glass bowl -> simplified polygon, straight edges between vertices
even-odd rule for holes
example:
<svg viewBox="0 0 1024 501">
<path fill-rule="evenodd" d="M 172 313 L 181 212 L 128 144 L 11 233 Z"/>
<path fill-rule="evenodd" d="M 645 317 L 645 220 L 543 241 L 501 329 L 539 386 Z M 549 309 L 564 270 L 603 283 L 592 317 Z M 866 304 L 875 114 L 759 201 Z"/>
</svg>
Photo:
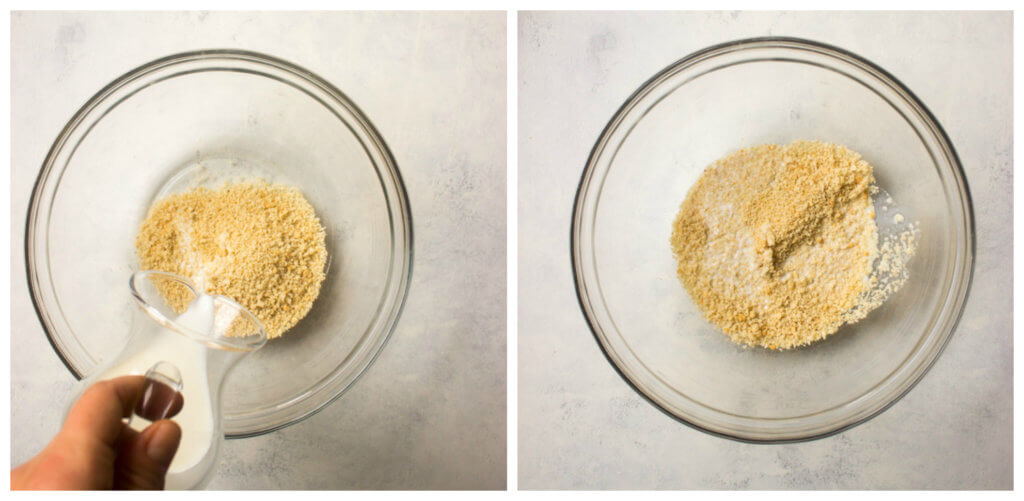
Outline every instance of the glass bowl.
<svg viewBox="0 0 1024 501">
<path fill-rule="evenodd" d="M 26 262 L 31 295 L 45 332 L 57 353 L 77 379 L 87 376 L 101 360 L 116 355 L 128 334 L 132 305 L 124 284 L 138 267 L 134 246 L 135 234 L 153 200 L 169 193 L 254 176 L 298 187 L 314 207 L 326 230 L 329 264 L 321 292 L 307 318 L 238 365 L 224 388 L 224 433 L 231 438 L 261 434 L 303 420 L 339 397 L 371 364 L 395 326 L 408 290 L 412 259 L 412 223 L 408 200 L 395 160 L 369 119 L 341 92 L 317 75 L 286 61 L 256 53 L 231 50 L 208 50 L 171 55 L 136 68 L 104 87 L 74 115 L 57 137 L 43 164 L 30 201 L 26 237 Z"/>
<path fill-rule="evenodd" d="M 699 429 L 722 436 L 753 442 L 784 442 L 820 438 L 868 420 L 898 400 L 927 372 L 951 337 L 966 300 L 973 268 L 975 241 L 971 200 L 962 168 L 950 141 L 932 114 L 905 86 L 875 64 L 844 50 L 811 41 L 787 38 L 755 38 L 712 46 L 681 59 L 645 82 L 619 109 L 594 145 L 579 186 L 574 207 L 571 248 L 576 288 L 582 310 L 606 356 L 628 382 L 663 411 Z M 801 138 L 840 143 L 861 154 L 874 167 L 878 185 L 892 196 L 898 212 L 920 226 L 917 253 L 908 263 L 909 277 L 902 289 L 860 323 L 845 326 L 825 340 L 797 350 L 775 351 L 737 346 L 704 319 L 677 278 L 676 265 L 669 243 L 673 220 L 691 185 L 711 162 L 737 149 L 764 143 L 786 144 Z M 879 210 L 880 233 L 884 231 L 884 213 Z"/>
</svg>

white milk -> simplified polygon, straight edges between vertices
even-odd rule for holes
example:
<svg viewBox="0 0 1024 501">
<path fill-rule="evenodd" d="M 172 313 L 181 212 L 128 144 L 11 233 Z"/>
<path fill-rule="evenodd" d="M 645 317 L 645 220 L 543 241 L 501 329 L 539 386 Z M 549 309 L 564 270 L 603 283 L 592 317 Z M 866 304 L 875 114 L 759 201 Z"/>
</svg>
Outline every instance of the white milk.
<svg viewBox="0 0 1024 501">
<path fill-rule="evenodd" d="M 113 369 L 114 373 L 136 373 L 141 374 L 158 362 L 165 361 L 174 364 L 181 373 L 184 404 L 180 412 L 171 419 L 178 423 L 182 431 L 181 442 L 168 471 L 166 482 L 166 489 L 181 489 L 195 486 L 202 481 L 215 457 L 215 425 L 209 386 L 207 381 L 206 354 L 208 348 L 182 334 L 162 328 L 150 344 Z M 214 319 L 214 304 L 213 297 L 203 294 L 195 299 L 186 312 L 177 317 L 176 323 L 202 333 L 212 331 Z M 132 427 L 141 430 L 150 423 L 139 416 L 134 416 L 131 422 Z"/>
</svg>

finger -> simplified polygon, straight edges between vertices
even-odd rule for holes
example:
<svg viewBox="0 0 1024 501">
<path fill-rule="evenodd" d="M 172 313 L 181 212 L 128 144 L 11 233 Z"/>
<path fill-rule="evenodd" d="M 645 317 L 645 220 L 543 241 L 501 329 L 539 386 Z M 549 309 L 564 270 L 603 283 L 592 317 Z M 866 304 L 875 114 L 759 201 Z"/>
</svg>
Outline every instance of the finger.
<svg viewBox="0 0 1024 501">
<path fill-rule="evenodd" d="M 113 449 L 117 444 L 123 425 L 121 419 L 130 414 L 141 392 L 144 382 L 144 376 L 125 376 L 98 382 L 86 389 L 70 410 L 60 433 L 65 440 L 84 440 Z"/>
<path fill-rule="evenodd" d="M 183 406 L 183 396 L 180 392 L 176 393 L 168 411 L 166 417 L 169 418 L 173 417 L 178 414 L 181 410 Z"/>
<path fill-rule="evenodd" d="M 135 433 L 123 425 L 121 419 L 131 407 L 140 390 L 143 379 L 140 375 L 101 382 L 89 387 L 72 406 L 59 433 L 42 452 L 19 469 L 24 485 L 33 488 L 68 489 L 98 488 L 107 489 L 111 488 L 117 445 L 126 432 Z"/>
<path fill-rule="evenodd" d="M 134 410 L 134 414 L 152 422 L 173 417 L 180 411 L 183 405 L 183 396 L 174 388 L 158 381 L 147 379 L 141 396 Z"/>
<path fill-rule="evenodd" d="M 115 489 L 163 489 L 167 470 L 179 445 L 181 437 L 180 427 L 172 421 L 162 420 L 152 424 L 136 436 L 124 442 L 118 454 L 115 464 L 114 485 Z"/>
</svg>

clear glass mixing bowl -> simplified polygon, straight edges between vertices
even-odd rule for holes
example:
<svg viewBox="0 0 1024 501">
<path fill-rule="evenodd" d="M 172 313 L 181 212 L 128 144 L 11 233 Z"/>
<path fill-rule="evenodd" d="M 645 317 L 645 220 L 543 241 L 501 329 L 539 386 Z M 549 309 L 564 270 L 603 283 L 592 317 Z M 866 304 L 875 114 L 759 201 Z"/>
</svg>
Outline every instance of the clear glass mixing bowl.
<svg viewBox="0 0 1024 501">
<path fill-rule="evenodd" d="M 818 438 L 861 423 L 888 408 L 924 376 L 952 335 L 966 299 L 973 269 L 974 231 L 971 200 L 960 162 L 945 132 L 921 102 L 887 71 L 845 50 L 810 41 L 785 38 L 757 38 L 716 45 L 687 56 L 658 73 L 632 94 L 610 121 L 593 148 L 578 189 L 572 227 L 572 256 L 578 299 L 591 328 L 609 360 L 632 386 L 670 415 L 707 432 L 747 441 L 778 442 Z M 669 243 L 673 219 L 689 188 L 709 163 L 736 149 L 764 143 L 785 144 L 798 139 L 814 139 L 847 145 L 874 166 L 878 185 L 892 196 L 898 212 L 920 226 L 917 254 L 908 262 L 909 278 L 900 291 L 866 318 L 809 347 L 781 352 L 736 346 L 704 319 L 675 275 L 676 265 Z"/>
<path fill-rule="evenodd" d="M 393 330 L 406 296 L 412 264 L 412 223 L 408 199 L 395 161 L 373 124 L 346 96 L 322 78 L 289 62 L 257 53 L 229 50 L 209 50 L 174 55 L 150 62 L 118 78 L 97 93 L 72 118 L 58 136 L 44 162 L 31 197 L 26 234 L 26 261 L 30 291 L 39 317 L 54 349 L 76 378 L 86 377 L 102 359 L 117 355 L 128 333 L 132 303 L 123 286 L 138 267 L 134 249 L 134 236 L 152 201 L 164 194 L 241 177 L 257 176 L 298 187 L 312 204 L 326 229 L 329 261 L 326 279 L 310 314 L 289 331 L 240 363 L 227 381 L 223 397 L 225 435 L 236 438 L 268 432 L 302 420 L 338 398 L 369 367 Z"/>
</svg>

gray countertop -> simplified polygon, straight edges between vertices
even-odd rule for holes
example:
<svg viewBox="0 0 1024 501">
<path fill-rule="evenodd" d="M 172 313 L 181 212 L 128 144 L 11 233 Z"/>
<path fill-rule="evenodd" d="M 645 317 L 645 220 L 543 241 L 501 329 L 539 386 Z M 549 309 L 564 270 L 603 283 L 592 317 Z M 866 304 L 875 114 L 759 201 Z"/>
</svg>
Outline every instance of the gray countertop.
<svg viewBox="0 0 1024 501">
<path fill-rule="evenodd" d="M 1012 20 L 1010 13 L 620 13 L 544 13 L 519 14 L 519 281 L 518 468 L 520 489 L 651 489 L 656 488 L 749 489 L 1006 489 L 1012 487 Z M 683 56 L 713 43 L 764 35 L 803 37 L 838 45 L 883 66 L 915 92 L 945 127 L 962 159 L 975 205 L 977 252 L 973 287 L 958 331 L 932 370 L 904 399 L 871 421 L 831 437 L 803 444 L 751 445 L 707 435 L 671 419 L 634 392 L 605 360 L 576 303 L 569 257 L 569 236 L 573 195 L 591 147 L 621 103 L 650 76 Z"/>
<path fill-rule="evenodd" d="M 91 95 L 125 71 L 163 55 L 204 48 L 243 48 L 284 58 L 313 71 L 343 90 L 374 122 L 396 157 L 408 190 L 415 226 L 415 260 L 409 296 L 398 326 L 378 360 L 346 395 L 308 420 L 265 436 L 227 441 L 211 489 L 502 489 L 506 478 L 506 304 L 505 300 L 506 54 L 505 13 L 16 13 L 11 13 L 12 44 L 11 351 L 11 462 L 18 465 L 38 452 L 57 431 L 65 399 L 75 382 L 48 344 L 29 300 L 23 261 L 25 215 L 32 185 L 48 148 L 64 124 Z"/>
</svg>

